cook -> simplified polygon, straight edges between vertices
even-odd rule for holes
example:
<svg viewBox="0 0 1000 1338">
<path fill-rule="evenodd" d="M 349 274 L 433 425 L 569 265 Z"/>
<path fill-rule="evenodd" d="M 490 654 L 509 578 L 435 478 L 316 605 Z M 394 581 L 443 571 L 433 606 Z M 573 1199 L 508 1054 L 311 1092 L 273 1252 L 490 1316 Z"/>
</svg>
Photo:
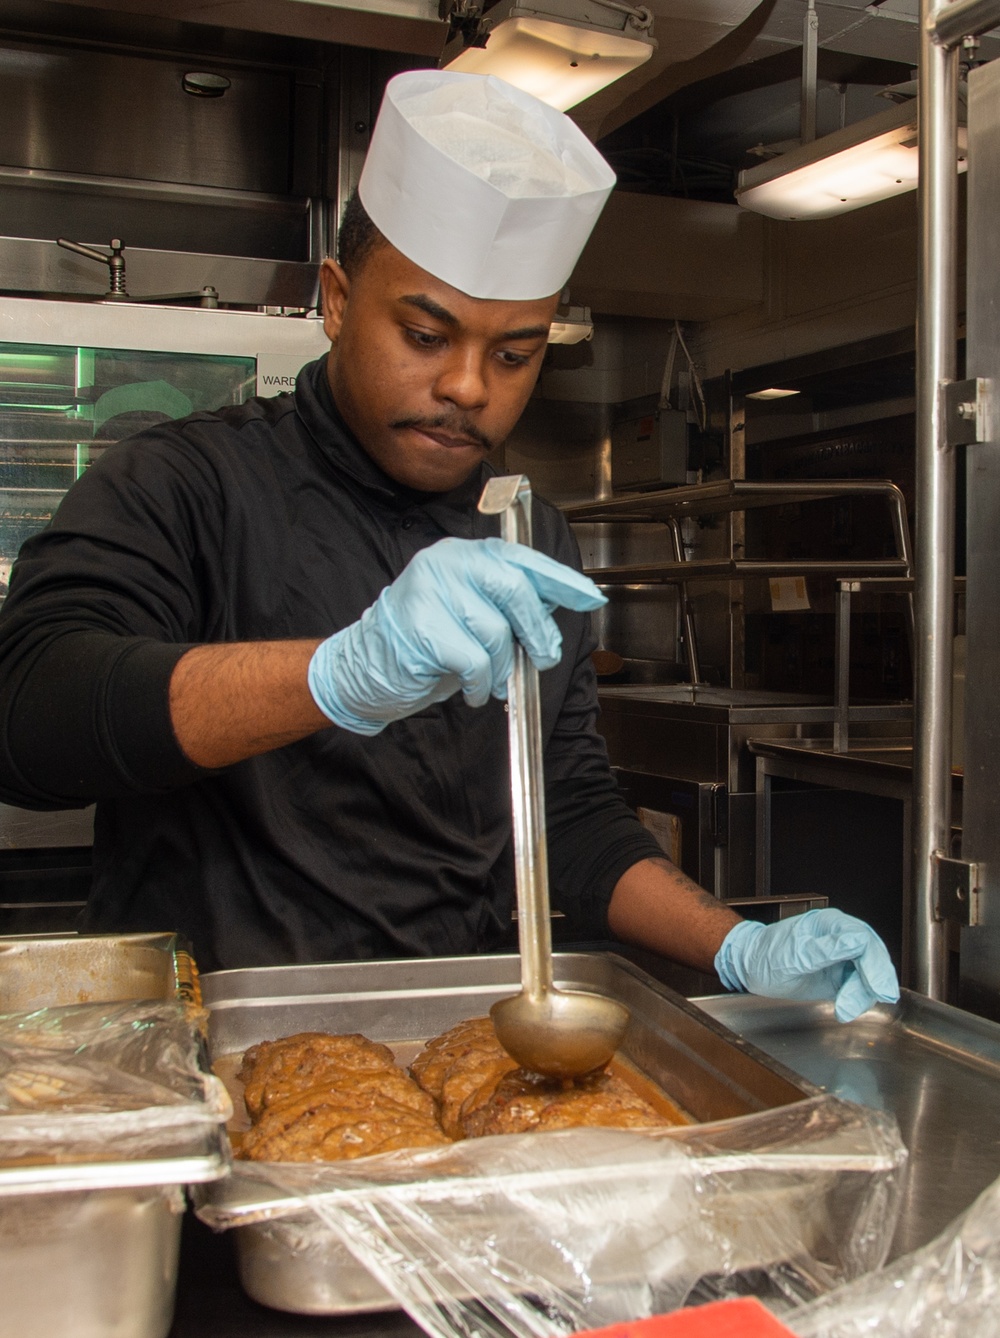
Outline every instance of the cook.
<svg viewBox="0 0 1000 1338">
<path fill-rule="evenodd" d="M 769 926 L 744 921 L 670 864 L 618 794 L 600 735 L 588 613 L 603 597 L 579 571 L 579 552 L 559 511 L 535 498 L 535 551 L 503 543 L 475 506 L 491 467 L 486 457 L 512 430 L 535 385 L 559 295 L 615 180 L 607 164 L 568 118 L 496 79 L 416 70 L 389 83 L 357 194 L 342 220 L 338 256 L 320 271 L 329 355 L 302 370 L 294 392 L 154 426 L 107 450 L 69 492 L 48 528 L 23 546 L 0 622 L 0 798 L 19 806 L 61 808 L 96 801 L 93 889 L 82 922 L 88 932 L 179 928 L 206 969 L 292 962 L 478 953 L 497 949 L 510 926 L 513 894 L 504 691 L 516 634 L 541 673 L 549 857 L 554 901 L 580 938 L 615 936 L 720 975 L 725 987 L 781 996 L 835 998 L 843 1020 L 899 993 L 887 950 L 866 924 L 830 909 Z"/>
</svg>

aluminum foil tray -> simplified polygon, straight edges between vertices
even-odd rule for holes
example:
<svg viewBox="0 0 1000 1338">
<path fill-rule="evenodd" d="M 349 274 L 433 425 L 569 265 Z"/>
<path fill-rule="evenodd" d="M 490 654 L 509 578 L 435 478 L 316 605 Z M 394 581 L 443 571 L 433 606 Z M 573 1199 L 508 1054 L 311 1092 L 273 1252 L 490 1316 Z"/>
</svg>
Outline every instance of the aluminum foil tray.
<svg viewBox="0 0 1000 1338">
<path fill-rule="evenodd" d="M 209 1048 L 212 1061 L 238 1054 L 257 1042 L 309 1030 L 362 1033 L 393 1048 L 405 1063 L 418 1045 L 463 1020 L 485 1014 L 493 1002 L 519 989 L 519 960 L 515 955 L 263 968 L 210 973 L 203 978 L 204 999 L 209 1011 Z M 631 1019 L 620 1053 L 700 1124 L 775 1109 L 815 1095 L 820 1090 L 769 1058 L 624 959 L 608 954 L 555 954 L 554 967 L 558 987 L 588 989 L 618 999 L 630 1009 Z M 317 1250 L 314 1231 L 305 1230 L 296 1198 L 235 1177 L 201 1191 L 202 1202 L 224 1204 L 227 1214 L 245 1214 L 247 1224 L 235 1233 L 241 1279 L 250 1296 L 263 1304 L 300 1313 L 341 1314 L 385 1308 L 392 1303 L 374 1279 L 333 1243 Z"/>
</svg>

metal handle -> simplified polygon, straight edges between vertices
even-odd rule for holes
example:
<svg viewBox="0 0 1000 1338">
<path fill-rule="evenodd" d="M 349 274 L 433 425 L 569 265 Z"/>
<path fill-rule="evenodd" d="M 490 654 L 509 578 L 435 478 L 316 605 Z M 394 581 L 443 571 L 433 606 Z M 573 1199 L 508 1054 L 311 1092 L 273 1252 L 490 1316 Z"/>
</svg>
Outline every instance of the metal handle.
<svg viewBox="0 0 1000 1338">
<path fill-rule="evenodd" d="M 553 990 L 550 910 L 543 775 L 543 758 L 539 674 L 523 646 L 515 639 L 513 669 L 507 685 L 513 828 L 522 990 L 532 999 L 540 999 Z M 531 488 L 526 475 L 489 479 L 480 498 L 479 510 L 486 514 L 500 514 L 502 539 L 532 547 Z"/>
<path fill-rule="evenodd" d="M 124 244 L 119 238 L 112 238 L 109 244 L 111 249 L 109 255 L 94 248 L 63 238 L 56 238 L 57 245 L 85 257 L 107 265 L 109 270 L 109 284 L 108 297 L 122 298 L 127 296 L 125 271 Z"/>
</svg>

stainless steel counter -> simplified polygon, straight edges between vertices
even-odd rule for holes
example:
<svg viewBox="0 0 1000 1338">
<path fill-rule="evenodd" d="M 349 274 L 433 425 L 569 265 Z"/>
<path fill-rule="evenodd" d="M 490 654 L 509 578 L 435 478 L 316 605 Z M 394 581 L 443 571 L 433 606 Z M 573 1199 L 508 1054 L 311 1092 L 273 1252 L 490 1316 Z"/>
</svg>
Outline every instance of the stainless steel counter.
<svg viewBox="0 0 1000 1338">
<path fill-rule="evenodd" d="M 882 780 L 895 786 L 898 793 L 912 786 L 913 743 L 910 737 L 892 737 L 863 739 L 843 750 L 837 749 L 828 737 L 784 741 L 752 738 L 748 744 L 749 751 L 757 757 L 769 759 L 766 768 L 769 774 L 791 775 L 794 767 L 805 778 L 811 780 L 822 770 L 824 779 L 821 783 L 836 783 L 849 786 L 869 779 Z M 956 796 L 961 791 L 962 769 L 954 766 L 952 774 Z"/>
<path fill-rule="evenodd" d="M 686 684 L 631 684 L 599 687 L 600 716 L 598 726 L 607 743 L 612 764 L 622 773 L 642 777 L 663 777 L 689 785 L 721 787 L 712 800 L 719 820 L 696 836 L 701 849 L 696 866 L 682 858 L 684 870 L 718 896 L 741 899 L 759 893 L 755 855 L 757 836 L 756 759 L 749 748 L 749 740 L 778 744 L 830 737 L 837 711 L 833 701 L 804 695 Z M 907 743 L 910 730 L 910 705 L 890 704 L 851 707 L 852 737 L 859 741 L 866 736 L 873 745 Z M 632 784 L 628 802 L 657 810 L 662 805 L 643 793 L 643 784 Z M 683 845 L 690 852 L 694 836 L 688 835 Z M 680 812 L 667 802 L 666 812 Z"/>
<path fill-rule="evenodd" d="M 891 1253 L 893 1258 L 927 1243 L 1000 1174 L 1000 1025 L 905 990 L 897 1008 L 880 1006 L 848 1026 L 837 1023 L 830 1005 L 776 1001 L 747 996 L 721 996 L 695 1001 L 712 1016 L 797 1073 L 840 1096 L 894 1113 L 910 1155 L 903 1206 Z"/>
</svg>

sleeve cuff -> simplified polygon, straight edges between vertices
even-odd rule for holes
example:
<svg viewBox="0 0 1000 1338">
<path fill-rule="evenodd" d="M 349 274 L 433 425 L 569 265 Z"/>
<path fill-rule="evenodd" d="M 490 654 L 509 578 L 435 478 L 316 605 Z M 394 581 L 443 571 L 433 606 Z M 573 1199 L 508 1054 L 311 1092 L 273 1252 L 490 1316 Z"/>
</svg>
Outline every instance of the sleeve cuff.
<svg viewBox="0 0 1000 1338">
<path fill-rule="evenodd" d="M 190 646 L 77 629 L 51 641 L 35 658 L 13 698 L 5 704 L 4 775 L 16 778 L 4 790 L 9 802 L 45 807 L 64 806 L 141 792 L 161 793 L 191 782 L 207 773 L 186 757 L 174 734 L 170 713 L 169 686 L 174 667 Z"/>
<path fill-rule="evenodd" d="M 114 664 L 106 691 L 108 737 L 116 750 L 124 778 L 131 780 L 135 788 L 148 792 L 166 791 L 191 782 L 207 773 L 183 752 L 174 732 L 170 711 L 169 688 L 174 667 L 191 646 L 142 640 L 130 642 Z"/>
</svg>

